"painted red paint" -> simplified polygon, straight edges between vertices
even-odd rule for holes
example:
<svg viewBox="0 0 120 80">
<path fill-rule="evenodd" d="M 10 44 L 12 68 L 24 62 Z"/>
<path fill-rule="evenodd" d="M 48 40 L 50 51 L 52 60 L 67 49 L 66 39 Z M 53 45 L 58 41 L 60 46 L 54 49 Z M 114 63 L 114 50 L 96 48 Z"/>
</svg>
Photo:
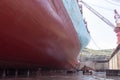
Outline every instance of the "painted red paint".
<svg viewBox="0 0 120 80">
<path fill-rule="evenodd" d="M 9 65 L 13 65 L 13 66 L 17 64 L 17 66 L 22 65 L 28 65 L 34 66 L 36 65 L 41 67 L 60 68 L 76 68 L 78 64 L 77 57 L 79 53 L 80 47 L 80 42 L 79 42 L 77 34 L 69 17 L 63 5 L 62 0 L 0 0 L 0 64 Z"/>
</svg>

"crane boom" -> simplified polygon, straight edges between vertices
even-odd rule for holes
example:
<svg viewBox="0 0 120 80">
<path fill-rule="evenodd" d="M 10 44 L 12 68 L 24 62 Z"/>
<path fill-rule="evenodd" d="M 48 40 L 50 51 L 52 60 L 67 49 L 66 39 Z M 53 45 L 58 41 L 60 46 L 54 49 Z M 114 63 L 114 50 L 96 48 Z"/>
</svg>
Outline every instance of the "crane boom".
<svg viewBox="0 0 120 80">
<path fill-rule="evenodd" d="M 115 16 L 114 17 L 116 21 L 116 23 L 120 23 L 120 15 L 117 11 L 116 9 L 114 10 Z"/>
<path fill-rule="evenodd" d="M 113 28 L 115 28 L 114 24 L 112 24 L 109 20 L 104 17 L 99 13 L 87 4 L 81 0 L 80 2 L 86 6 L 84 7 L 86 7 L 98 17 L 107 24 Z"/>
</svg>

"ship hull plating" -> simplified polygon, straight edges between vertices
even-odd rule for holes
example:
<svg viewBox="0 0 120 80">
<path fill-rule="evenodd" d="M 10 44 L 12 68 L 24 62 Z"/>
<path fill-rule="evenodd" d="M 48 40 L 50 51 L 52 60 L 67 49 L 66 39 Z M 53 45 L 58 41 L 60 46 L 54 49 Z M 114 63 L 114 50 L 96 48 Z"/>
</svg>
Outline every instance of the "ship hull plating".
<svg viewBox="0 0 120 80">
<path fill-rule="evenodd" d="M 72 68 L 76 68 L 79 64 L 77 57 L 78 57 L 79 53 L 81 50 L 81 43 L 77 33 L 74 27 L 74 25 L 66 10 L 62 1 L 63 0 L 6 0 L 0 0 L 0 65 L 3 66 L 34 66 L 50 68 L 63 68 L 67 69 Z"/>
</svg>

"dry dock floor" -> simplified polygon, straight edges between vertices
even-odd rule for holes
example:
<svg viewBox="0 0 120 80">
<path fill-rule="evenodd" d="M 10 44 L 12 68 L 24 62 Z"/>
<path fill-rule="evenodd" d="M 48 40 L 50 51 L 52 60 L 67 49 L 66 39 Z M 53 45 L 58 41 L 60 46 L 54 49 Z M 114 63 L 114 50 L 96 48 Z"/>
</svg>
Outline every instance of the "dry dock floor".
<svg viewBox="0 0 120 80">
<path fill-rule="evenodd" d="M 26 77 L 22 78 L 24 77 L 10 78 L 1 78 L 0 80 L 120 80 L 120 76 L 115 76 L 117 77 L 113 76 L 108 76 L 110 77 L 106 76 L 105 72 L 95 72 L 91 75 L 83 75 L 81 70 L 80 72 L 79 72 L 75 73 L 55 73 L 57 72 L 47 73 L 47 72 L 43 74 L 40 74 L 36 76 L 32 77 Z"/>
</svg>

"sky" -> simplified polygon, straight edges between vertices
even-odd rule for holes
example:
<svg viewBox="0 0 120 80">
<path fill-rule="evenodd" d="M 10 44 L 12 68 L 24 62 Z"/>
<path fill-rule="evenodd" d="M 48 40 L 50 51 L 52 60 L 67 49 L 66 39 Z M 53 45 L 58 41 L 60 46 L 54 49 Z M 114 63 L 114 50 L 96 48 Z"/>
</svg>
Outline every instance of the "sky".
<svg viewBox="0 0 120 80">
<path fill-rule="evenodd" d="M 117 39 L 115 31 L 114 33 L 114 28 L 113 28 L 108 25 L 95 15 L 83 5 L 83 15 L 86 21 L 87 21 L 89 32 L 90 30 L 91 39 L 87 47 L 88 48 L 97 50 L 102 49 L 113 49 L 117 47 Z M 115 25 L 114 13 L 114 9 L 116 9 L 120 15 L 120 0 L 82 0 L 98 12 L 112 23 Z"/>
</svg>

